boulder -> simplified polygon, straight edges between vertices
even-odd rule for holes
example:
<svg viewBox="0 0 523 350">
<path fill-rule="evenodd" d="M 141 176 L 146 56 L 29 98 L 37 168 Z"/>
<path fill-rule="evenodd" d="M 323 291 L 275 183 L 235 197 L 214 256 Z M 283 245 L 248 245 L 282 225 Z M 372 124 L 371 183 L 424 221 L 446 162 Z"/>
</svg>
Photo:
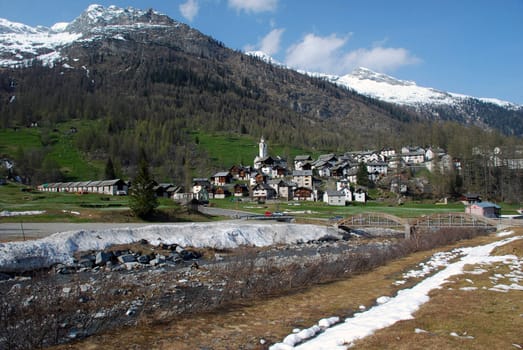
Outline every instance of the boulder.
<svg viewBox="0 0 523 350">
<path fill-rule="evenodd" d="M 183 259 L 181 255 L 176 252 L 172 251 L 169 255 L 166 259 L 166 260 L 175 262 L 176 263 L 183 261 Z"/>
<path fill-rule="evenodd" d="M 127 263 L 136 262 L 136 258 L 134 255 L 130 254 L 126 254 L 118 256 L 118 261 L 123 264 Z"/>
<path fill-rule="evenodd" d="M 113 255 L 112 253 L 108 253 L 101 251 L 96 254 L 95 263 L 95 265 L 99 266 L 103 266 L 108 262 L 110 261 Z"/>
<path fill-rule="evenodd" d="M 139 256 L 138 256 L 136 260 L 140 263 L 143 264 L 148 264 L 150 260 L 150 257 L 146 255 L 141 255 Z"/>
<path fill-rule="evenodd" d="M 180 254 L 184 261 L 185 260 L 191 260 L 198 259 L 202 256 L 201 255 L 199 252 L 187 250 L 183 250 L 181 254 Z"/>
<path fill-rule="evenodd" d="M 162 255 L 158 254 L 155 258 L 149 261 L 149 264 L 153 266 L 159 265 L 165 263 L 166 261 L 166 257 Z"/>
<path fill-rule="evenodd" d="M 81 258 L 78 263 L 78 264 L 80 267 L 89 268 L 93 268 L 94 266 L 94 260 L 92 260 L 88 258 Z"/>
</svg>

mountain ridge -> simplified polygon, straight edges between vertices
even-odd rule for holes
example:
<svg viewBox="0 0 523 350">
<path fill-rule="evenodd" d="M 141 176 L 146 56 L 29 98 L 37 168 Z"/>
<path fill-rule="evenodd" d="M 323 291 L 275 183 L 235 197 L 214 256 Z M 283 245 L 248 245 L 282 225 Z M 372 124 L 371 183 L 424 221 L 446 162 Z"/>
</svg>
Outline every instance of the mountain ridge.
<svg viewBox="0 0 523 350">
<path fill-rule="evenodd" d="M 48 28 L 33 29 L 4 21 L 4 26 L 13 28 L 10 33 L 0 35 L 0 65 L 6 69 L 5 87 L 6 99 L 35 112 L 20 116 L 22 120 L 49 118 L 58 110 L 66 115 L 69 110 L 78 110 L 73 115 L 89 115 L 80 108 L 84 103 L 79 95 L 69 101 L 62 99 L 54 104 L 55 111 L 45 102 L 56 98 L 41 99 L 42 91 L 31 91 L 25 96 L 34 96 L 32 103 L 24 99 L 23 90 L 45 85 L 43 79 L 62 80 L 71 86 L 66 92 L 57 84 L 57 91 L 67 96 L 86 92 L 86 99 L 97 100 L 97 115 L 107 115 L 122 120 L 122 112 L 114 109 L 108 110 L 100 101 L 111 106 L 115 103 L 109 97 L 121 101 L 123 95 L 131 107 L 143 102 L 147 107 L 152 106 L 150 95 L 157 94 L 162 104 L 175 106 L 182 109 L 187 105 L 182 99 L 201 99 L 195 93 L 208 92 L 215 105 L 206 106 L 210 101 L 201 101 L 193 106 L 189 113 L 208 115 L 206 122 L 221 119 L 214 127 L 226 128 L 228 118 L 252 134 L 264 132 L 262 128 L 281 126 L 273 133 L 282 141 L 286 139 L 301 139 L 290 132 L 306 126 L 318 129 L 314 141 L 304 140 L 299 142 L 340 147 L 346 144 L 370 145 L 381 132 L 386 133 L 389 140 L 395 132 L 406 133 L 405 123 L 421 121 L 455 120 L 462 123 L 496 127 L 497 120 L 487 120 L 472 114 L 456 118 L 457 110 L 433 109 L 426 113 L 412 107 L 393 104 L 368 97 L 354 89 L 340 84 L 340 77 L 306 74 L 281 66 L 275 61 L 265 64 L 266 58 L 252 57 L 230 49 L 218 41 L 184 24 L 155 11 L 91 5 L 69 24 L 61 23 Z M 523 135 L 523 126 L 509 124 L 504 133 Z M 513 120 L 514 115 L 496 106 L 507 122 Z M 13 78 L 8 75 L 17 77 L 21 87 L 12 95 Z M 135 111 L 144 109 L 137 106 L 134 111 L 129 110 L 130 119 L 135 121 L 140 118 Z M 392 77 L 375 75 L 374 80 L 394 82 Z M 415 83 L 397 81 L 396 86 L 416 87 Z M 246 127 L 254 121 L 261 126 L 258 132 L 254 126 Z M 116 124 L 122 127 L 131 122 L 120 120 Z M 42 104 L 38 107 L 34 104 L 35 98 Z M 164 113 L 176 114 L 176 108 Z M 51 69 L 42 71 L 40 64 Z M 485 104 L 479 108 L 495 108 Z M 242 122 L 247 114 L 251 120 Z M 24 30 L 29 31 L 24 35 L 19 32 Z M 226 105 L 235 104 L 232 109 Z M 121 105 L 122 110 L 129 108 Z"/>
<path fill-rule="evenodd" d="M 491 103 L 501 107 L 516 110 L 523 109 L 522 105 L 492 97 L 478 97 L 464 94 L 445 91 L 429 87 L 419 86 L 415 81 L 405 80 L 401 80 L 387 74 L 376 72 L 365 67 L 357 67 L 350 73 L 341 76 L 317 72 L 312 72 L 301 70 L 299 71 L 305 74 L 323 78 L 341 86 L 349 88 L 369 97 L 377 98 L 382 101 L 397 104 L 411 106 L 416 106 L 425 104 L 429 105 L 434 104 L 438 105 L 451 103 L 455 100 L 474 99 L 487 103 Z M 246 53 L 263 60 L 268 63 L 292 69 L 284 64 L 279 62 L 269 55 L 261 51 L 252 51 Z M 392 87 L 402 88 L 408 91 L 393 91 Z M 380 87 L 379 84 L 387 84 Z M 369 82 L 375 86 L 369 85 Z"/>
<path fill-rule="evenodd" d="M 40 59 L 46 64 L 52 64 L 63 61 L 67 61 L 68 57 L 62 57 L 57 51 L 79 40 L 90 40 L 96 35 L 102 34 L 100 28 L 110 28 L 116 31 L 120 26 L 159 25 L 173 26 L 182 24 L 152 9 L 142 10 L 131 7 L 121 8 L 113 5 L 106 7 L 96 4 L 92 4 L 70 23 L 57 23 L 49 28 L 41 26 L 34 27 L 0 18 L 0 66 L 17 66 L 29 63 L 22 58 L 29 53 L 29 59 Z M 401 80 L 385 74 L 376 72 L 363 67 L 358 67 L 350 73 L 342 76 L 331 75 L 323 73 L 299 72 L 321 77 L 341 86 L 350 88 L 366 96 L 376 98 L 382 101 L 413 107 L 418 107 L 422 105 L 445 105 L 459 103 L 464 99 L 472 98 L 487 103 L 495 104 L 501 107 L 514 110 L 523 109 L 521 105 L 491 97 L 477 97 L 444 91 L 428 87 L 419 86 L 413 81 Z M 260 51 L 247 53 L 263 60 L 268 63 L 291 69 L 278 62 L 264 53 Z M 32 44 L 29 36 L 35 36 L 34 41 L 38 44 Z M 391 86 L 395 87 L 397 91 L 392 91 Z M 42 37 L 48 36 L 47 41 Z M 26 36 L 25 40 L 19 36 Z"/>
</svg>

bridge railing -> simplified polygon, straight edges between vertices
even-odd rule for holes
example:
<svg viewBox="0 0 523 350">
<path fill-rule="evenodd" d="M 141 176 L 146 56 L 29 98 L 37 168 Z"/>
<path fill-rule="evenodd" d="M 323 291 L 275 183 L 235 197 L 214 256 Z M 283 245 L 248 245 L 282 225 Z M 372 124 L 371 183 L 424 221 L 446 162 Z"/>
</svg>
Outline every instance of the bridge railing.
<svg viewBox="0 0 523 350">
<path fill-rule="evenodd" d="M 401 218 L 390 214 L 375 212 L 368 212 L 349 216 L 338 221 L 336 225 L 352 228 L 375 227 L 379 227 L 396 228 L 403 227 L 405 231 L 405 238 L 410 237 L 410 232 L 419 229 L 447 227 L 452 227 L 456 228 L 463 227 L 471 227 L 496 228 L 499 224 L 499 220 L 482 217 L 464 213 L 455 212 L 434 214 L 411 219 Z"/>
</svg>

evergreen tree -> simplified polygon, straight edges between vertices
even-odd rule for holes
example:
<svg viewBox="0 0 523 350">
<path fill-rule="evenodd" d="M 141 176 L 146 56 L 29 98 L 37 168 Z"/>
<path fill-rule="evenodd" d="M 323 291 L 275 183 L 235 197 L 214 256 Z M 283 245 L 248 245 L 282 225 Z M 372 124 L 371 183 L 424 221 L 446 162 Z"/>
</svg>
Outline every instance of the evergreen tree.
<svg viewBox="0 0 523 350">
<path fill-rule="evenodd" d="M 155 183 L 150 174 L 149 169 L 149 165 L 144 155 L 142 155 L 139 165 L 137 175 L 133 181 L 130 190 L 129 205 L 134 214 L 139 217 L 145 219 L 150 217 L 159 204 L 156 198 L 154 189 Z"/>
<path fill-rule="evenodd" d="M 105 170 L 105 176 L 104 174 L 105 180 L 109 180 L 116 179 L 116 174 L 115 170 L 111 157 L 109 157 L 106 163 Z"/>
<path fill-rule="evenodd" d="M 358 185 L 367 187 L 370 184 L 368 171 L 365 163 L 361 162 L 359 165 L 357 175 L 357 181 Z"/>
</svg>

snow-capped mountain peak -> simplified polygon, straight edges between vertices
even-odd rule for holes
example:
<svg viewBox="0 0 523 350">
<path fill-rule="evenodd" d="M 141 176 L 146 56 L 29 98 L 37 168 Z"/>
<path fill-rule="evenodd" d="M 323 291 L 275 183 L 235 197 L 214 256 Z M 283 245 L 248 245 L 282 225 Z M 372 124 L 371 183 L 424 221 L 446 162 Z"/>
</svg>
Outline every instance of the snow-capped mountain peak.
<svg viewBox="0 0 523 350">
<path fill-rule="evenodd" d="M 66 29 L 69 24 L 69 22 L 60 22 L 55 24 L 50 28 L 52 32 L 57 32 L 57 33 L 66 31 Z"/>
<path fill-rule="evenodd" d="M 39 33 L 37 29 L 26 25 L 21 23 L 13 22 L 6 19 L 0 18 L 0 34 L 11 34 L 9 33 L 18 34 L 23 34 L 30 33 L 34 34 Z"/>
<path fill-rule="evenodd" d="M 152 10 L 145 11 L 129 7 L 124 9 L 114 6 L 110 6 L 106 8 L 104 6 L 93 4 L 88 7 L 84 12 L 66 27 L 66 31 L 80 33 L 85 33 L 91 31 L 93 28 L 117 25 L 132 25 L 138 23 L 161 24 L 170 24 L 174 22 L 166 16 Z"/>
<path fill-rule="evenodd" d="M 176 24 L 174 20 L 153 10 L 140 10 L 130 7 L 126 9 L 113 6 L 106 7 L 94 4 L 89 6 L 82 14 L 70 23 L 58 23 L 49 28 L 41 26 L 33 27 L 0 18 L 0 67 L 7 67 L 30 66 L 35 59 L 41 61 L 46 65 L 52 65 L 68 59 L 61 54 L 61 49 L 78 41 L 87 41 L 105 37 L 123 39 L 122 32 L 130 30 L 143 29 L 144 27 L 169 26 Z"/>
<path fill-rule="evenodd" d="M 316 77 L 323 78 L 336 84 L 353 90 L 363 95 L 387 102 L 405 106 L 414 107 L 419 111 L 424 108 L 447 106 L 455 107 L 473 100 L 484 103 L 489 103 L 510 110 L 523 110 L 523 106 L 493 98 L 479 98 L 461 94 L 443 91 L 428 87 L 418 86 L 415 81 L 401 80 L 386 74 L 376 72 L 364 67 L 358 67 L 349 74 L 342 76 L 331 75 L 323 73 L 314 73 L 299 70 L 301 73 Z M 286 66 L 276 61 L 268 55 L 260 51 L 253 51 L 246 54 L 257 57 L 268 63 L 284 66 Z"/>
<path fill-rule="evenodd" d="M 340 77 L 333 77 L 328 79 L 336 83 L 353 89 L 359 93 L 384 101 L 397 104 L 416 107 L 426 106 L 456 105 L 471 99 L 477 100 L 486 103 L 490 103 L 508 109 L 519 109 L 523 107 L 513 103 L 493 98 L 479 98 L 466 95 L 438 90 L 433 88 L 418 86 L 415 82 L 411 81 L 400 80 L 385 74 L 375 72 L 369 69 L 360 67 L 356 69 L 350 74 Z"/>
<path fill-rule="evenodd" d="M 451 104 L 464 96 L 450 93 L 430 88 L 418 86 L 415 82 L 410 81 L 400 80 L 385 74 L 374 72 L 369 69 L 360 67 L 356 69 L 351 73 L 344 76 L 333 78 L 332 81 L 340 85 L 348 87 L 355 90 L 359 93 L 384 101 L 397 104 L 414 106 L 425 105 L 434 105 Z"/>
<path fill-rule="evenodd" d="M 366 80 L 373 81 L 379 83 L 386 83 L 390 85 L 401 86 L 416 86 L 416 83 L 411 81 L 407 81 L 396 79 L 392 77 L 385 74 L 375 72 L 367 68 L 362 67 L 358 67 L 350 73 L 351 78 L 356 78 L 360 80 Z"/>
</svg>

